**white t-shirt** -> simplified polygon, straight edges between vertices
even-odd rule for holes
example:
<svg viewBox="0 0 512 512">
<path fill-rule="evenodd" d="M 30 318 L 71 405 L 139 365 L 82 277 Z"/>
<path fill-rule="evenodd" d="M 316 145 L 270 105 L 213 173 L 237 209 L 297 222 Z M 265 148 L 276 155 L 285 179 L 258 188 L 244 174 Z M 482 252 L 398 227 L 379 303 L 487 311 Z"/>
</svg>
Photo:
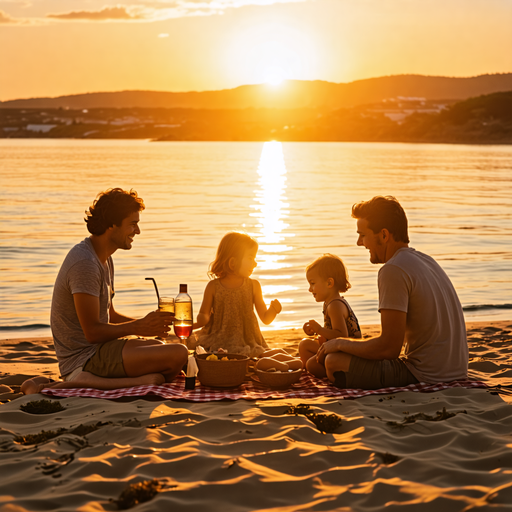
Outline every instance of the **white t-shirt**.
<svg viewBox="0 0 512 512">
<path fill-rule="evenodd" d="M 404 360 L 412 374 L 421 382 L 433 383 L 440 382 L 448 382 L 467 378 L 469 352 L 467 342 L 466 329 L 461 305 L 455 290 L 448 276 L 434 259 L 412 248 L 401 248 L 393 256 L 380 270 L 378 276 L 379 298 L 379 310 L 386 309 L 407 312 L 405 339 L 403 350 Z"/>
<path fill-rule="evenodd" d="M 59 364 L 59 370 L 63 376 L 84 365 L 87 360 L 94 355 L 99 345 L 89 343 L 81 327 L 76 311 L 73 297 L 74 293 L 85 293 L 99 298 L 100 304 L 100 322 L 108 323 L 110 306 L 113 295 L 113 279 L 114 273 L 112 257 L 108 258 L 106 267 L 101 263 L 89 238 L 86 238 L 70 250 L 61 267 L 54 286 L 51 310 L 51 326 L 55 349 Z"/>
</svg>

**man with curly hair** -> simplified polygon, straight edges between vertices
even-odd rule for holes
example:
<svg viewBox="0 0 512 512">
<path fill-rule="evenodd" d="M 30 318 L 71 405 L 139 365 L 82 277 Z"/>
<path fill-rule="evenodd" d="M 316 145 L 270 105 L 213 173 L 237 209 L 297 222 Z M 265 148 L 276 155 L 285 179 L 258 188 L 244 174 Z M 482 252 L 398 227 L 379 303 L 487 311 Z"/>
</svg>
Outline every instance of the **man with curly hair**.
<svg viewBox="0 0 512 512">
<path fill-rule="evenodd" d="M 126 191 L 119 188 L 113 188 L 99 194 L 86 213 L 85 223 L 91 235 L 72 248 L 64 260 L 55 283 L 51 311 L 51 326 L 55 349 L 63 382 L 52 384 L 47 379 L 39 377 L 24 384 L 24 393 L 37 392 L 44 387 L 92 387 L 100 389 L 113 389 L 144 384 L 160 384 L 171 381 L 178 375 L 188 358 L 188 349 L 182 344 L 164 344 L 154 337 L 166 337 L 174 318 L 170 313 L 154 311 L 139 319 L 130 318 L 116 311 L 113 300 L 115 294 L 114 279 L 113 253 L 119 249 L 126 250 L 131 249 L 134 237 L 139 234 L 140 212 L 145 208 L 144 203 L 134 190 Z"/>
<path fill-rule="evenodd" d="M 404 386 L 420 382 L 435 383 L 466 379 L 468 367 L 468 350 L 464 318 L 461 305 L 456 292 L 448 276 L 433 258 L 410 247 L 406 214 L 397 200 L 390 196 L 377 196 L 372 199 L 353 205 L 352 216 L 357 219 L 358 246 L 363 246 L 369 250 L 371 264 L 383 264 L 378 273 L 379 307 L 381 318 L 381 333 L 378 337 L 363 339 L 331 339 L 321 346 L 317 356 L 320 362 L 324 362 L 328 378 L 338 387 L 369 389 Z"/>
</svg>

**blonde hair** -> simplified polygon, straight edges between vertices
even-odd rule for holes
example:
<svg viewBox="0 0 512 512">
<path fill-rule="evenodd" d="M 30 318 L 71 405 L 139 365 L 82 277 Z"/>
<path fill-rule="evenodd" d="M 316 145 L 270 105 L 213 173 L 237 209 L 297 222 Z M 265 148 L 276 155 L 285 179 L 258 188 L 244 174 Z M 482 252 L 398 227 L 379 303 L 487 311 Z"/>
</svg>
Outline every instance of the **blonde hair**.
<svg viewBox="0 0 512 512">
<path fill-rule="evenodd" d="M 338 292 L 344 292 L 351 288 L 351 285 L 348 279 L 348 272 L 342 260 L 337 256 L 327 253 L 318 258 L 306 267 L 306 273 L 313 269 L 317 269 L 319 276 L 326 280 L 332 278 L 334 281 L 335 286 Z"/>
<path fill-rule="evenodd" d="M 237 272 L 246 251 L 251 249 L 258 248 L 258 244 L 255 239 L 244 233 L 234 232 L 228 232 L 222 239 L 218 246 L 215 259 L 210 265 L 208 272 L 209 278 L 225 278 L 228 274 Z M 231 259 L 235 259 L 235 265 L 231 265 Z"/>
</svg>

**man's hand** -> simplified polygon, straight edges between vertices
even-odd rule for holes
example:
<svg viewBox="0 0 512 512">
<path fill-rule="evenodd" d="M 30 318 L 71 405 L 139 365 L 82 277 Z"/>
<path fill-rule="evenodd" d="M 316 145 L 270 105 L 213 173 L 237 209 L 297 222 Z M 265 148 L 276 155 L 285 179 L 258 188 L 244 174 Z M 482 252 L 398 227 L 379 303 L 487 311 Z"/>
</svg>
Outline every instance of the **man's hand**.
<svg viewBox="0 0 512 512">
<path fill-rule="evenodd" d="M 324 365 L 325 358 L 328 353 L 341 352 L 342 350 L 343 339 L 331 339 L 320 345 L 319 349 L 316 356 L 317 362 Z"/>
<path fill-rule="evenodd" d="M 321 328 L 320 324 L 314 320 L 310 320 L 310 321 L 305 323 L 303 327 L 304 332 L 309 336 L 311 336 L 318 333 Z"/>
<path fill-rule="evenodd" d="M 145 317 L 134 322 L 134 326 L 137 331 L 135 334 L 143 336 L 158 337 L 167 337 L 174 319 L 174 315 L 168 312 L 158 311 L 159 310 L 148 313 Z"/>
</svg>

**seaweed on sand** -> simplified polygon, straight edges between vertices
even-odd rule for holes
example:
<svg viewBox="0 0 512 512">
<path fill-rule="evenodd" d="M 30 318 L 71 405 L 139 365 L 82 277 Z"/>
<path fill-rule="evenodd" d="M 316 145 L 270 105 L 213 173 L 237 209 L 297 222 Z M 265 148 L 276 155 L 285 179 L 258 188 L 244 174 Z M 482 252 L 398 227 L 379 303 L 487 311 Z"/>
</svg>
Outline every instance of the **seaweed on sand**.
<svg viewBox="0 0 512 512">
<path fill-rule="evenodd" d="M 24 436 L 20 435 L 13 438 L 14 442 L 24 445 L 30 445 L 39 444 L 45 442 L 54 438 L 66 432 L 66 429 L 62 428 L 56 430 L 49 430 L 47 431 L 43 430 L 36 434 L 28 434 Z"/>
<path fill-rule="evenodd" d="M 119 510 L 125 510 L 133 507 L 141 503 L 147 502 L 154 498 L 161 488 L 161 485 L 157 479 L 153 479 L 131 484 L 122 492 L 120 496 L 115 502 L 117 505 Z"/>
<path fill-rule="evenodd" d="M 318 430 L 324 433 L 333 433 L 341 424 L 341 419 L 338 415 L 334 414 L 310 413 L 312 414 L 306 414 L 307 418 L 314 423 Z"/>
<path fill-rule="evenodd" d="M 335 414 L 328 414 L 311 412 L 310 406 L 306 404 L 300 404 L 296 406 L 290 406 L 286 412 L 286 414 L 304 415 L 312 422 L 313 422 L 319 431 L 323 433 L 333 433 L 341 424 L 341 418 Z"/>
<path fill-rule="evenodd" d="M 65 409 L 59 401 L 43 400 L 33 401 L 20 405 L 20 410 L 32 414 L 49 414 L 57 412 L 64 411 Z"/>
<path fill-rule="evenodd" d="M 94 424 L 86 425 L 81 424 L 73 429 L 68 429 L 62 428 L 55 430 L 42 431 L 36 434 L 31 434 L 15 436 L 13 439 L 16 443 L 24 445 L 30 445 L 43 443 L 61 435 L 67 433 L 82 437 L 101 428 L 102 426 L 110 424 L 112 422 L 98 422 Z"/>
<path fill-rule="evenodd" d="M 406 416 L 402 422 L 388 421 L 387 424 L 393 426 L 398 427 L 402 427 L 408 424 L 414 423 L 418 420 L 431 421 L 440 421 L 448 419 L 460 413 L 467 414 L 467 411 L 465 410 L 454 412 L 447 412 L 444 406 L 442 411 L 437 411 L 435 416 L 428 415 L 424 413 L 419 413 L 408 416 Z"/>
<path fill-rule="evenodd" d="M 103 426 L 108 425 L 113 423 L 111 422 L 98 422 L 94 424 L 89 424 L 87 425 L 81 424 L 73 429 L 69 430 L 68 432 L 75 435 L 83 437 L 97 430 Z"/>
<path fill-rule="evenodd" d="M 310 413 L 311 409 L 309 405 L 305 404 L 299 404 L 296 406 L 291 406 L 287 409 L 286 414 L 305 415 L 309 413 Z"/>
</svg>

